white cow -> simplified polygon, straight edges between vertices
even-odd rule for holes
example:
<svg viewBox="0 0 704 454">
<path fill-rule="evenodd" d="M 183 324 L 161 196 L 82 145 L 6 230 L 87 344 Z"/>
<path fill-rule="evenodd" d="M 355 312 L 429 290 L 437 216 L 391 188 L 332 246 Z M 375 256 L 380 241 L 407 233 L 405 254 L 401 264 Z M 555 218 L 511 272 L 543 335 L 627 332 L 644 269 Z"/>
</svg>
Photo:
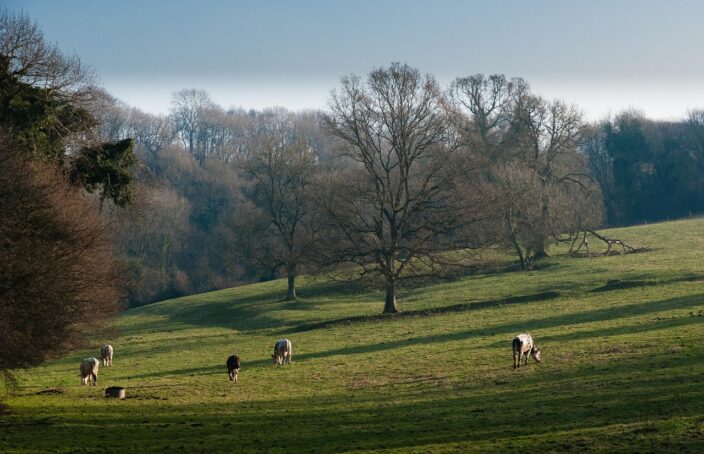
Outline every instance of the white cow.
<svg viewBox="0 0 704 454">
<path fill-rule="evenodd" d="M 513 340 L 512 347 L 513 345 L 513 352 L 514 368 L 520 368 L 520 364 L 521 356 L 525 356 L 525 361 L 524 365 L 527 365 L 528 359 L 528 355 L 530 354 L 536 362 L 541 363 L 541 355 L 540 350 L 533 342 L 532 337 L 528 334 L 523 333 L 516 336 Z"/>
<path fill-rule="evenodd" d="M 283 338 L 278 341 L 275 345 L 274 350 L 274 355 L 272 353 L 273 363 L 279 365 L 284 365 L 286 358 L 288 358 L 288 363 L 291 364 L 292 354 L 292 346 L 291 342 L 287 339 Z"/>
<path fill-rule="evenodd" d="M 87 385 L 91 384 L 91 380 L 93 386 L 96 386 L 98 377 L 99 365 L 100 364 L 97 358 L 91 357 L 83 360 L 80 366 L 80 372 L 81 380 L 82 384 Z"/>
<path fill-rule="evenodd" d="M 104 366 L 112 366 L 113 354 L 114 350 L 112 346 L 108 344 L 103 346 L 102 345 L 100 352 L 103 367 Z"/>
</svg>

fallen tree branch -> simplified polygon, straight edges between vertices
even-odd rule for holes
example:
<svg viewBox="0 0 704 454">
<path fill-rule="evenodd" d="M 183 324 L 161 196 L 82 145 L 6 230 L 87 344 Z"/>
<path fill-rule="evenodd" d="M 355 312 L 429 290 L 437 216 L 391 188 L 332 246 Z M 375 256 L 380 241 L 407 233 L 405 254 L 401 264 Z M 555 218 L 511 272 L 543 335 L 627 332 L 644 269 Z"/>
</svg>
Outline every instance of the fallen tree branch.
<svg viewBox="0 0 704 454">
<path fill-rule="evenodd" d="M 607 247 L 604 255 L 610 255 L 614 246 L 620 245 L 622 249 L 622 254 L 638 252 L 644 249 L 640 248 L 636 248 L 628 244 L 622 240 L 609 238 L 590 229 L 586 229 L 581 232 L 578 232 L 575 237 L 568 252 L 568 254 L 573 256 L 578 255 L 582 247 L 585 247 L 587 257 L 591 256 L 591 253 L 589 249 L 589 241 L 588 234 L 605 243 Z M 578 245 L 577 242 L 581 239 Z M 575 245 L 578 247 L 575 249 Z"/>
</svg>

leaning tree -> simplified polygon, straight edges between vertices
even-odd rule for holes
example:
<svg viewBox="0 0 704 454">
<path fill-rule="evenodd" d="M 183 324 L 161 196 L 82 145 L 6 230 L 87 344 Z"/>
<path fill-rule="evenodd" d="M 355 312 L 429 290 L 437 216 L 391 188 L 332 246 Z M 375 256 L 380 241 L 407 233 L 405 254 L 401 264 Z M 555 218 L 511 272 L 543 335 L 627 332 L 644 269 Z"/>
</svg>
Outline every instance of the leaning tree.
<svg viewBox="0 0 704 454">
<path fill-rule="evenodd" d="M 471 192 L 464 190 L 468 175 L 467 160 L 462 160 L 447 121 L 445 99 L 437 83 L 430 75 L 422 76 L 417 69 L 396 62 L 387 68 L 378 68 L 370 73 L 364 83 L 358 76 L 342 77 L 341 88 L 333 92 L 330 102 L 331 111 L 325 120 L 326 130 L 339 141 L 337 151 L 344 166 L 327 178 L 325 190 L 320 192 L 328 219 L 334 228 L 327 237 L 332 239 L 330 246 L 338 263 L 351 263 L 364 274 L 375 274 L 383 277 L 386 293 L 384 313 L 398 313 L 397 292 L 399 281 L 404 277 L 438 272 L 438 260 L 450 250 L 468 245 L 459 231 L 469 222 L 467 208 L 472 207 Z"/>
</svg>

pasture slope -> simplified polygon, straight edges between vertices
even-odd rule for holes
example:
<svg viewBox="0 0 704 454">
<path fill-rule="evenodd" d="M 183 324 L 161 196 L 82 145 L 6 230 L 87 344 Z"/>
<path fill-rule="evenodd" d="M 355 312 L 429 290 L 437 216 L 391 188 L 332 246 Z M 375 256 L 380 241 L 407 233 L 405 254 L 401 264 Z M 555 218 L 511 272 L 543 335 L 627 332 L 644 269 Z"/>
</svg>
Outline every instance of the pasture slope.
<svg viewBox="0 0 704 454">
<path fill-rule="evenodd" d="M 704 442 L 704 220 L 698 219 L 635 227 L 606 232 L 652 250 L 632 255 L 570 259 L 558 247 L 539 271 L 480 275 L 404 290 L 399 305 L 410 316 L 372 317 L 382 310 L 383 294 L 314 279 L 302 280 L 301 302 L 281 302 L 286 283 L 277 281 L 170 300 L 125 312 L 117 321 L 121 336 L 109 340 L 115 347 L 114 368 L 101 368 L 98 388 L 79 387 L 78 366 L 83 357 L 97 355 L 103 339 L 95 339 L 95 347 L 19 374 L 19 388 L 3 399 L 8 406 L 0 418 L 0 452 L 341 452 L 345 451 L 482 452 L 703 452 Z M 543 350 L 543 364 L 512 370 L 511 341 L 515 333 L 530 332 Z M 273 367 L 270 356 L 275 340 L 285 336 L 293 342 L 293 365 Z M 238 386 L 228 382 L 224 361 L 233 351 L 243 359 Z M 113 385 L 127 386 L 128 400 L 118 401 L 103 398 L 102 388 Z"/>
</svg>

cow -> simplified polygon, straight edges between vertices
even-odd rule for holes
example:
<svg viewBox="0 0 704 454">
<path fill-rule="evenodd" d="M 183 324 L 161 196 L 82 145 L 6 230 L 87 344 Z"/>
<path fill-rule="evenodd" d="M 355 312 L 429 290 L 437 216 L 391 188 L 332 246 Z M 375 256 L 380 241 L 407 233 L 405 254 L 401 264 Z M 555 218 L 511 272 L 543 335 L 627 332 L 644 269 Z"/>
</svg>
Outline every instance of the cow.
<svg viewBox="0 0 704 454">
<path fill-rule="evenodd" d="M 286 358 L 288 358 L 288 363 L 291 364 L 292 354 L 292 346 L 291 342 L 287 339 L 283 338 L 278 341 L 275 345 L 274 350 L 274 355 L 272 353 L 273 363 L 277 365 L 284 365 Z"/>
<path fill-rule="evenodd" d="M 226 364 L 230 381 L 236 384 L 238 379 L 238 375 L 240 368 L 240 359 L 237 355 L 232 355 L 227 358 Z"/>
<path fill-rule="evenodd" d="M 81 380 L 82 384 L 87 385 L 91 384 L 91 380 L 93 386 L 97 386 L 98 372 L 100 363 L 96 357 L 91 357 L 83 360 L 80 366 L 80 372 Z"/>
<path fill-rule="evenodd" d="M 527 365 L 528 359 L 528 355 L 532 356 L 535 361 L 539 363 L 541 362 L 541 354 L 540 350 L 533 342 L 532 337 L 528 334 L 523 333 L 516 336 L 513 340 L 512 346 L 513 348 L 513 358 L 514 362 L 513 369 L 520 368 L 521 356 L 525 356 L 525 361 L 524 365 Z"/>
<path fill-rule="evenodd" d="M 114 350 L 111 345 L 108 344 L 101 347 L 100 352 L 101 359 L 102 361 L 102 365 L 108 367 L 112 366 L 113 354 Z"/>
</svg>

